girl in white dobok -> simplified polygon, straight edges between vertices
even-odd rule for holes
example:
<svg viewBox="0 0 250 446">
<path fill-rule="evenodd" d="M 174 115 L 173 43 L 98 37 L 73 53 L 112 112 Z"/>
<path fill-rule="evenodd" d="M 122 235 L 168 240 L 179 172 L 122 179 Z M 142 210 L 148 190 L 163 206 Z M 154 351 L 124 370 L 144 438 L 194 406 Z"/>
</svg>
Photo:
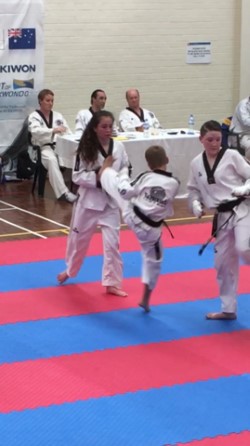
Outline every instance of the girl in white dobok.
<svg viewBox="0 0 250 446">
<path fill-rule="evenodd" d="M 124 297 L 128 294 L 121 289 L 122 275 L 122 262 L 119 247 L 120 214 L 119 209 L 115 201 L 102 189 L 99 176 L 99 172 L 107 155 L 113 155 L 115 159 L 114 168 L 118 171 L 129 164 L 128 158 L 123 144 L 119 141 L 115 141 L 111 138 L 114 119 L 113 115 L 107 111 L 100 111 L 95 113 L 89 122 L 83 134 L 78 147 L 74 171 L 72 177 L 73 182 L 79 186 L 78 191 L 78 199 L 74 205 L 66 253 L 66 270 L 58 275 L 58 279 L 59 283 L 63 283 L 70 277 L 76 276 L 80 269 L 87 252 L 88 247 L 92 236 L 96 230 L 98 224 L 102 232 L 104 251 L 104 259 L 102 279 L 102 283 L 106 288 L 107 293 Z"/>
</svg>

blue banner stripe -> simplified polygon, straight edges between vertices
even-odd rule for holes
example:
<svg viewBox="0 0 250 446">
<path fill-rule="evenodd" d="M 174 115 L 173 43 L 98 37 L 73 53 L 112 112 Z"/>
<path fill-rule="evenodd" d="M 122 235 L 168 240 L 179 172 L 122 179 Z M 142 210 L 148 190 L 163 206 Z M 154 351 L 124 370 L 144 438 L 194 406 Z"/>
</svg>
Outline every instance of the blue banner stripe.
<svg viewBox="0 0 250 446">
<path fill-rule="evenodd" d="M 31 359 L 46 358 L 68 354 L 88 352 L 110 348 L 124 347 L 155 342 L 167 341 L 216 333 L 232 332 L 238 330 L 250 328 L 250 295 L 242 295 L 240 304 L 239 321 L 206 321 L 204 317 L 206 312 L 219 310 L 220 304 L 217 299 L 210 299 L 198 301 L 164 305 L 153 306 L 151 313 L 147 315 L 139 308 L 86 315 L 10 324 L 0 326 L 0 363 L 9 363 Z"/>
<path fill-rule="evenodd" d="M 49 287 L 57 285 L 56 275 L 65 269 L 65 264 L 64 260 L 54 260 L 52 261 L 36 262 L 14 265 L 0 266 L 0 273 L 1 278 L 0 287 L 0 291 L 4 292 Z M 213 258 L 213 249 L 210 245 L 201 257 L 197 254 L 201 245 L 194 245 L 192 246 L 169 248 L 164 249 L 164 258 L 162 266 L 162 274 L 168 273 L 199 270 L 212 268 L 214 263 Z M 86 258 L 81 270 L 76 279 L 70 279 L 70 283 L 83 283 L 100 281 L 101 279 L 103 256 L 92 256 Z M 141 273 L 141 252 L 130 252 L 122 254 L 124 265 L 124 278 L 140 277 Z"/>
<path fill-rule="evenodd" d="M 180 443 L 239 432 L 250 429 L 250 374 L 241 376 L 211 380 L 150 390 L 83 401 L 33 410 L 27 410 L 4 415 L 0 415 L 1 444 L 11 446 L 27 446 L 49 445 L 58 446 L 152 446 L 175 445 Z"/>
</svg>

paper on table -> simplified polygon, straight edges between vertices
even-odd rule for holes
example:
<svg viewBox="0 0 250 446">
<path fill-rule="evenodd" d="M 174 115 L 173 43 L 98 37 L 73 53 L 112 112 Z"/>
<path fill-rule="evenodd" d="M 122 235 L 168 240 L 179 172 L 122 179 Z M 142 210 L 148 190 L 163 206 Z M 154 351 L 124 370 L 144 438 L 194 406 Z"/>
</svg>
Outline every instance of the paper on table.
<svg viewBox="0 0 250 446">
<path fill-rule="evenodd" d="M 122 141 L 122 140 L 126 140 L 129 139 L 125 136 L 120 135 L 118 136 L 112 137 L 113 140 Z"/>
</svg>

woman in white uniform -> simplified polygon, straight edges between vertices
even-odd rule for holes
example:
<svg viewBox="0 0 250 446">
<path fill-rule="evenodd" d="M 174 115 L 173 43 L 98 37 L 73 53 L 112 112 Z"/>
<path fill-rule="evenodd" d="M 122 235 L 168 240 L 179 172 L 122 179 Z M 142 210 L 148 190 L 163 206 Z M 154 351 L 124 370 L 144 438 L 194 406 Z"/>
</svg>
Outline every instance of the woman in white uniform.
<svg viewBox="0 0 250 446">
<path fill-rule="evenodd" d="M 64 181 L 60 168 L 57 157 L 54 151 L 57 135 L 62 134 L 71 133 L 66 121 L 62 115 L 56 111 L 52 111 L 54 100 L 54 93 L 48 89 L 42 89 L 38 95 L 38 99 L 40 108 L 29 115 L 29 131 L 31 135 L 32 144 L 35 146 L 39 146 L 41 150 L 41 160 L 44 167 L 48 170 L 49 180 L 57 199 L 62 198 L 69 202 L 73 203 L 77 198 L 74 194 L 70 192 Z"/>
<path fill-rule="evenodd" d="M 216 236 L 215 245 L 215 265 L 221 300 L 221 311 L 207 314 L 205 318 L 215 320 L 232 320 L 237 318 L 237 291 L 239 272 L 239 259 L 241 258 L 246 264 L 250 264 L 250 166 L 237 150 L 221 148 L 221 128 L 219 122 L 211 120 L 203 124 L 200 131 L 200 140 L 204 147 L 204 152 L 195 157 L 191 163 L 188 187 L 190 207 L 197 218 L 204 216 L 204 207 L 215 211 L 214 225 L 212 233 Z"/>
<path fill-rule="evenodd" d="M 92 236 L 96 230 L 97 224 L 101 227 L 104 249 L 104 259 L 102 279 L 102 283 L 108 293 L 124 297 L 128 294 L 121 289 L 122 275 L 122 262 L 119 250 L 120 213 L 116 202 L 102 190 L 99 178 L 99 172 L 106 157 L 112 154 L 115 159 L 114 168 L 118 171 L 129 164 L 128 158 L 124 147 L 122 143 L 111 138 L 114 119 L 113 115 L 107 111 L 99 111 L 94 114 L 87 126 L 80 141 L 76 158 L 75 167 L 72 178 L 74 183 L 79 186 L 78 193 L 78 199 L 74 206 L 70 232 L 68 239 L 66 255 L 66 261 L 67 269 L 58 275 L 58 281 L 61 283 L 65 282 L 68 278 L 76 276 L 86 255 L 87 250 Z"/>
</svg>

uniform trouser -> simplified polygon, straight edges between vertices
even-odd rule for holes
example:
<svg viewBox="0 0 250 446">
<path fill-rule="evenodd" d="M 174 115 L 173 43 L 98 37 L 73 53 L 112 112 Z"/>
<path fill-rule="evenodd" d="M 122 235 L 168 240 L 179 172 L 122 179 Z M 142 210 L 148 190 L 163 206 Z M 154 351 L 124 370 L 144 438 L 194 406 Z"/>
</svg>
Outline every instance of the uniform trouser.
<svg viewBox="0 0 250 446">
<path fill-rule="evenodd" d="M 123 218 L 128 227 L 134 232 L 142 248 L 142 282 L 147 285 L 151 291 L 155 286 L 160 273 L 162 260 L 161 227 L 155 228 L 149 226 L 141 221 L 134 213 L 132 205 L 129 200 L 124 200 L 118 191 L 117 182 L 117 173 L 112 169 L 106 169 L 102 175 L 101 179 L 102 187 L 112 198 L 114 198 L 122 212 Z"/>
<path fill-rule="evenodd" d="M 91 238 L 95 231 L 98 224 L 101 228 L 103 241 L 104 257 L 102 273 L 102 282 L 103 286 L 111 286 L 120 287 L 122 280 L 122 262 L 119 250 L 120 213 L 118 208 L 112 208 L 108 206 L 102 211 L 92 210 L 84 208 L 84 202 L 80 197 L 74 205 L 70 231 L 67 244 L 66 257 L 67 273 L 69 277 L 75 277 L 79 271 L 86 255 Z"/>
<path fill-rule="evenodd" d="M 217 278 L 219 286 L 222 308 L 222 312 L 237 313 L 237 292 L 239 273 L 239 263 L 240 257 L 245 264 L 250 264 L 250 207 L 247 207 L 244 203 L 239 206 L 246 206 L 246 214 L 241 218 L 234 214 L 226 226 L 219 231 L 215 243 L 215 266 L 217 273 Z M 229 217 L 230 213 L 228 212 L 219 214 L 218 227 Z"/>
<path fill-rule="evenodd" d="M 123 217 L 125 222 L 128 226 L 135 234 L 141 246 L 142 252 L 142 283 L 147 284 L 150 290 L 153 290 L 155 287 L 160 274 L 163 255 L 162 251 L 161 234 L 161 227 L 155 228 L 149 226 L 142 222 L 138 221 L 138 218 L 135 214 L 132 207 L 128 207 L 126 212 L 123 213 Z"/>
<path fill-rule="evenodd" d="M 49 181 L 54 192 L 57 198 L 61 197 L 62 195 L 68 191 L 68 189 L 66 185 L 65 184 L 58 162 L 57 157 L 52 148 L 48 146 L 44 146 L 41 151 L 41 155 L 42 163 L 47 170 L 48 170 L 49 180 Z"/>
</svg>

